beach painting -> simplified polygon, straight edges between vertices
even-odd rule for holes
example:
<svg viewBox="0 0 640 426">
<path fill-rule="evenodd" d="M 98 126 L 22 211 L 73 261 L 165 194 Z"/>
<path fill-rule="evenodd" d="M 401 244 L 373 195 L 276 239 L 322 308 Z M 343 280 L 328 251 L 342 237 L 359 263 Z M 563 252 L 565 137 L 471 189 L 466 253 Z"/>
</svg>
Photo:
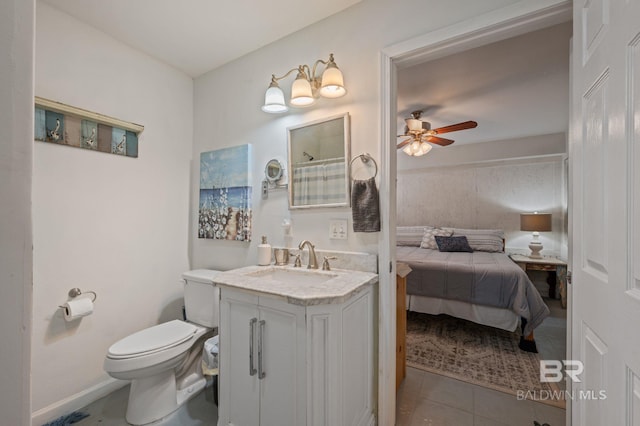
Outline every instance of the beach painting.
<svg viewBox="0 0 640 426">
<path fill-rule="evenodd" d="M 252 192 L 251 181 L 251 144 L 246 144 L 233 147 L 201 153 L 200 160 L 200 180 L 199 213 L 198 238 L 238 241 L 251 241 L 252 212 L 251 207 Z"/>
</svg>

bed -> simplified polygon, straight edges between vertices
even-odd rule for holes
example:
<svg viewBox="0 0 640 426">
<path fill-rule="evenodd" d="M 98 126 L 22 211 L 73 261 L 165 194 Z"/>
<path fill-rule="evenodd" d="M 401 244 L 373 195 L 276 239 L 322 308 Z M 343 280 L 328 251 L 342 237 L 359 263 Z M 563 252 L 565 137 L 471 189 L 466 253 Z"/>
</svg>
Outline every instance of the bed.
<svg viewBox="0 0 640 426">
<path fill-rule="evenodd" d="M 525 272 L 504 253 L 503 231 L 499 230 L 474 230 L 458 228 L 440 228 L 428 226 L 413 227 L 398 227 L 396 257 L 398 261 L 409 265 L 413 271 L 407 276 L 407 308 L 411 311 L 432 314 L 446 314 L 478 323 L 514 332 L 520 326 L 524 337 L 520 348 L 536 351 L 532 332 L 549 314 L 549 310 Z M 472 250 L 468 252 L 450 251 L 441 252 L 434 240 L 443 236 L 456 237 L 464 236 Z"/>
</svg>

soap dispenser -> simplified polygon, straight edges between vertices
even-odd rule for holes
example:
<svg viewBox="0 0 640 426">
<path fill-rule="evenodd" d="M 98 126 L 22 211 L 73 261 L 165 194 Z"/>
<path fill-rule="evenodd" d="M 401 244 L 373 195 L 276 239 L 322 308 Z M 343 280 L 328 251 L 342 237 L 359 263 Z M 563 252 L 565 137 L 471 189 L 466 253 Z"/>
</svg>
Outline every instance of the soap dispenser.
<svg viewBox="0 0 640 426">
<path fill-rule="evenodd" d="M 262 243 L 258 245 L 258 265 L 263 266 L 270 265 L 271 261 L 271 245 L 267 243 L 267 237 L 262 235 Z"/>
</svg>

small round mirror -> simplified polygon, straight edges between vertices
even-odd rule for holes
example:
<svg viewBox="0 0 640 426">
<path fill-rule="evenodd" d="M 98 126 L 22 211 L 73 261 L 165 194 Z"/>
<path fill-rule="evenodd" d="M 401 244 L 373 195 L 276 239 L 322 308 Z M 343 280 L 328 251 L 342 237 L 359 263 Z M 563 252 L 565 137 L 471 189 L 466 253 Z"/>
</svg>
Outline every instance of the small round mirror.
<svg viewBox="0 0 640 426">
<path fill-rule="evenodd" d="M 277 182 L 282 177 L 283 173 L 283 167 L 281 163 L 276 159 L 271 159 L 267 164 L 265 168 L 265 176 L 267 181 L 271 183 Z"/>
</svg>

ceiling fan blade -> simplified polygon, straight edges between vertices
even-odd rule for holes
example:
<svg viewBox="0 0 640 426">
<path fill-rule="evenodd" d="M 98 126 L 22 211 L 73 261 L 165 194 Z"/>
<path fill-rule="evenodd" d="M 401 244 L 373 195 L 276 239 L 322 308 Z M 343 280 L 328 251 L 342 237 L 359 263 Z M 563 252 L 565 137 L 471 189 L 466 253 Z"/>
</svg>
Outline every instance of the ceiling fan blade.
<svg viewBox="0 0 640 426">
<path fill-rule="evenodd" d="M 446 146 L 451 145 L 455 141 L 450 139 L 442 138 L 435 136 L 428 136 L 425 141 L 442 146 Z"/>
<path fill-rule="evenodd" d="M 414 138 L 409 138 L 397 144 L 397 149 L 400 149 L 404 147 L 410 143 L 413 139 Z"/>
<path fill-rule="evenodd" d="M 468 129 L 477 127 L 477 122 L 473 121 L 468 121 L 450 125 L 431 130 L 436 134 L 439 134 L 451 132 Z"/>
</svg>

